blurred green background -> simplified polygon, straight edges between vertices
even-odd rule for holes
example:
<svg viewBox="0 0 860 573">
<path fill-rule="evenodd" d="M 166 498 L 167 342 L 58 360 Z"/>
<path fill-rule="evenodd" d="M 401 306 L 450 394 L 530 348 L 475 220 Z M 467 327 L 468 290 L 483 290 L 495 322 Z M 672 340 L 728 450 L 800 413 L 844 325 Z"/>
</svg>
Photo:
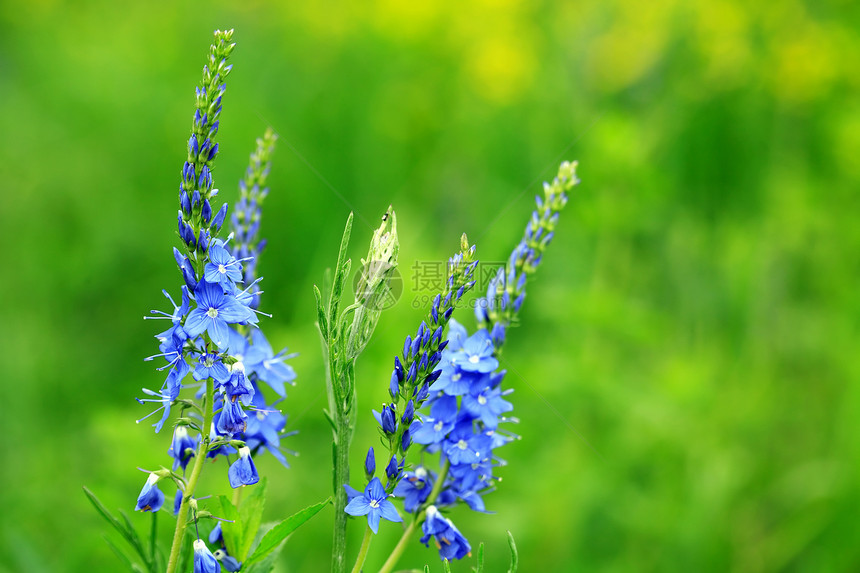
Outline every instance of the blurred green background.
<svg viewBox="0 0 860 573">
<path fill-rule="evenodd" d="M 269 340 L 297 352 L 298 383 L 284 405 L 297 435 L 286 444 L 301 453 L 286 470 L 269 458 L 260 461 L 273 489 L 265 519 L 280 518 L 328 495 L 330 452 L 311 287 L 334 262 L 342 225 L 351 207 L 357 214 L 352 256 L 364 256 L 371 227 L 390 202 L 397 210 L 407 290 L 397 307 L 383 314 L 376 336 L 357 366 L 362 421 L 355 443 L 355 468 L 376 433 L 370 409 L 384 400 L 392 356 L 423 314 L 412 306 L 408 265 L 449 257 L 466 231 L 485 261 L 502 261 L 520 236 L 534 196 L 562 159 L 579 159 L 581 178 L 524 307 L 522 327 L 510 333 L 505 357 L 522 439 L 500 452 L 508 461 L 499 490 L 486 498 L 493 516 L 457 511 L 452 517 L 474 545 L 485 541 L 489 571 L 502 571 L 508 558 L 504 531 L 512 530 L 520 547 L 520 571 L 848 571 L 860 569 L 858 465 L 860 461 L 858 332 L 860 88 L 859 4 L 848 2 L 637 1 L 299 2 L 123 2 L 35 0 L 0 4 L 0 130 L 3 392 L 0 510 L 0 571 L 116 571 L 120 567 L 101 536 L 108 530 L 81 493 L 85 483 L 112 508 L 132 509 L 145 476 L 134 468 L 166 464 L 169 436 L 133 422 L 147 411 L 132 399 L 162 379 L 142 358 L 154 352 L 156 325 L 139 319 L 152 308 L 165 308 L 161 288 L 177 292 L 181 280 L 172 258 L 178 185 L 200 72 L 213 29 L 234 27 L 237 46 L 224 104 L 216 185 L 231 202 L 255 138 L 270 124 L 280 135 L 262 227 L 270 242 L 261 263 Z M 279 571 L 327 570 L 332 516 L 328 509 L 289 539 Z M 385 523 L 366 568 L 375 571 L 398 535 L 397 526 Z M 415 542 L 400 566 L 438 565 L 436 554 Z M 223 492 L 227 469 L 221 463 L 206 470 L 204 491 Z M 353 553 L 363 531 L 351 527 Z M 470 312 L 456 317 L 473 328 Z"/>
</svg>

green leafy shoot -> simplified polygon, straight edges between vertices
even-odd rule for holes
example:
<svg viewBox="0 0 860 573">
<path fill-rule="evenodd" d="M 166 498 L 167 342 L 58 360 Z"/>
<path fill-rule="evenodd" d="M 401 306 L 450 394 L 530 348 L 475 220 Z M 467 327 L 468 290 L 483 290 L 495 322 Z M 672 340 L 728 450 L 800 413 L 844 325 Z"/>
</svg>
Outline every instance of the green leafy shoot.
<svg viewBox="0 0 860 573">
<path fill-rule="evenodd" d="M 299 511 L 281 522 L 275 526 L 267 533 L 263 537 L 253 553 L 244 563 L 243 568 L 262 561 L 289 535 L 315 515 L 331 502 L 331 497 L 327 499 Z"/>
</svg>

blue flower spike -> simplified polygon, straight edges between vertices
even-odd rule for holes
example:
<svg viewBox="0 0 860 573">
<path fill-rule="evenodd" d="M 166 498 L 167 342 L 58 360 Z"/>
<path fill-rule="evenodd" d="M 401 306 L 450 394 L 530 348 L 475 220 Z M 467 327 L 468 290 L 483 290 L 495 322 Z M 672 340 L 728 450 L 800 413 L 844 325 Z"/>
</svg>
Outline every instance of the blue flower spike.
<svg viewBox="0 0 860 573">
<path fill-rule="evenodd" d="M 380 517 L 393 522 L 402 522 L 402 518 L 397 512 L 392 502 L 387 499 L 389 497 L 378 477 L 374 477 L 365 489 L 363 495 L 353 497 L 345 508 L 345 512 L 353 516 L 367 516 L 368 525 L 374 533 L 378 532 Z"/>
<path fill-rule="evenodd" d="M 214 555 L 208 548 L 203 540 L 198 539 L 193 542 L 194 560 L 193 573 L 220 573 L 221 569 L 221 565 Z"/>
</svg>

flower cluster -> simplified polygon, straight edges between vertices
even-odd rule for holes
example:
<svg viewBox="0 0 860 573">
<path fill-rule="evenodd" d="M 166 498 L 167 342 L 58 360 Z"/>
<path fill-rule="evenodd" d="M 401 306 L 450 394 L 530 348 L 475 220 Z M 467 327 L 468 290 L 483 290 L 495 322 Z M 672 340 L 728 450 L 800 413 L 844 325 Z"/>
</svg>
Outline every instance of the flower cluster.
<svg viewBox="0 0 860 573">
<path fill-rule="evenodd" d="M 541 262 L 544 251 L 553 239 L 560 212 L 568 201 L 568 191 L 579 182 L 576 175 L 577 162 L 565 162 L 561 164 L 557 175 L 550 184 L 545 182 L 543 187 L 544 197 L 535 196 L 536 207 L 533 211 L 522 238 L 510 255 L 506 267 L 501 267 L 489 283 L 486 296 L 476 307 L 475 312 L 479 328 L 489 330 L 495 345 L 500 348 L 504 344 L 507 327 L 515 321 L 526 296 L 526 283 L 529 275 L 535 271 Z"/>
<path fill-rule="evenodd" d="M 179 233 L 184 249 L 174 249 L 174 257 L 183 277 L 180 304 L 164 291 L 173 308 L 171 312 L 153 311 L 154 317 L 170 320 L 171 327 L 157 335 L 159 353 L 146 359 L 165 358 L 166 380 L 159 391 L 143 390 L 150 397 L 139 401 L 159 404 L 155 411 L 140 420 L 161 411 L 161 417 L 154 425 L 158 433 L 168 420 L 173 406 L 181 408 L 168 452 L 173 459 L 172 470 L 162 469 L 149 474 L 135 509 L 158 512 L 165 498 L 157 482 L 170 478 L 178 487 L 174 512 L 179 515 L 177 528 L 184 528 L 189 507 L 197 514 L 194 492 L 203 459 L 236 455 L 227 472 L 230 485 L 234 488 L 255 484 L 260 480 L 251 454 L 268 451 L 286 465 L 280 442 L 286 418 L 265 400 L 261 387 L 264 382 L 281 399 L 285 397 L 285 383 L 294 381 L 295 373 L 285 362 L 286 350 L 275 354 L 262 332 L 257 328 L 259 295 L 253 264 L 260 249 L 255 228 L 253 233 L 242 224 L 249 216 L 259 223 L 259 195 L 250 214 L 247 196 L 241 217 L 234 217 L 234 231 L 224 240 L 217 238 L 228 211 L 226 202 L 213 217 L 211 201 L 218 193 L 213 187 L 211 168 L 219 146 L 213 141 L 218 129 L 225 78 L 232 68 L 225 62 L 233 49 L 232 31 L 218 32 L 203 73 L 203 82 L 197 89 L 195 114 L 180 186 Z M 251 168 L 256 186 L 264 184 L 274 137 L 269 131 L 264 152 L 252 153 Z M 199 538 L 194 545 L 195 571 L 220 571 L 219 562 Z M 186 386 L 195 389 L 195 399 L 179 398 Z M 189 478 L 184 475 L 193 458 L 196 465 Z M 233 242 L 234 234 L 242 239 Z"/>
<path fill-rule="evenodd" d="M 239 184 L 240 196 L 231 217 L 231 229 L 234 235 L 233 252 L 235 258 L 249 260 L 244 266 L 244 284 L 252 284 L 257 277 L 256 268 L 258 258 L 266 246 L 266 240 L 259 238 L 262 202 L 268 194 L 269 190 L 265 185 L 271 166 L 271 158 L 277 137 L 271 129 L 267 129 L 263 137 L 257 139 L 255 151 L 251 155 L 245 175 Z M 251 305 L 252 308 L 259 308 L 259 295 L 254 295 Z"/>
<path fill-rule="evenodd" d="M 478 261 L 474 260 L 475 248 L 469 245 L 465 235 L 461 238 L 461 251 L 448 260 L 448 277 L 444 291 L 435 296 L 426 321 L 422 322 L 414 336 L 407 335 L 401 355 L 395 356 L 393 369 L 389 385 L 390 402 L 383 405 L 381 412 L 373 411 L 379 425 L 383 441 L 388 447 L 390 457 L 385 469 L 387 481 L 384 490 L 379 479 L 372 476 L 375 472 L 375 461 L 372 447 L 368 452 L 365 468 L 366 477 L 372 484 L 378 482 L 380 491 L 387 496 L 393 493 L 403 475 L 406 454 L 413 440 L 413 431 L 416 412 L 430 396 L 432 386 L 444 372 L 438 368 L 448 342 L 443 336 L 457 303 L 475 285 L 474 274 Z M 351 515 L 359 516 L 364 508 L 351 502 L 344 510 Z M 344 484 L 352 500 L 356 491 Z M 387 514 L 381 516 L 390 519 Z"/>
<path fill-rule="evenodd" d="M 423 445 L 427 453 L 440 453 L 442 468 L 439 475 L 423 466 L 418 466 L 399 483 L 394 494 L 404 498 L 404 510 L 411 512 L 419 511 L 428 501 L 434 504 L 433 512 L 463 502 L 476 511 L 485 512 L 483 495 L 494 489 L 495 479 L 493 469 L 505 463 L 494 453 L 497 448 L 513 440 L 516 436 L 500 429 L 499 424 L 516 420 L 503 416 L 514 408 L 504 397 L 511 392 L 499 388 L 506 372 L 496 371 L 499 365 L 491 338 L 486 330 L 479 330 L 470 337 L 463 326 L 452 320 L 447 340 L 449 344 L 443 352 L 441 376 L 430 388 L 429 415 L 424 415 L 412 424 L 413 441 Z M 426 518 L 421 527 L 425 535 L 422 542 L 435 535 L 441 558 L 461 558 L 469 553 L 469 543 L 448 519 L 432 517 L 428 507 Z M 437 493 L 435 499 L 429 499 L 434 488 Z"/>
<path fill-rule="evenodd" d="M 567 193 L 578 181 L 575 174 L 576 163 L 563 162 L 552 184 L 544 184 L 544 198 L 536 198 L 537 206 L 527 226 L 523 238 L 511 253 L 506 269 L 501 267 L 489 286 L 486 298 L 479 300 L 476 309 L 479 328 L 471 337 L 464 327 L 452 320 L 441 362 L 441 374 L 430 387 L 429 414 L 420 414 L 411 427 L 412 440 L 423 445 L 426 453 L 439 453 L 441 469 L 438 475 L 424 466 L 418 466 L 399 483 L 393 494 L 404 498 L 405 511 L 418 512 L 429 503 L 436 504 L 426 508 L 422 542 L 435 538 L 442 559 L 462 558 L 470 552 L 468 542 L 449 520 L 439 515 L 438 509 L 464 503 L 474 511 L 486 512 L 483 496 L 495 488 L 494 469 L 506 463 L 494 452 L 519 436 L 499 428 L 501 423 L 518 421 L 504 415 L 514 408 L 505 398 L 513 390 L 503 390 L 501 386 L 506 371 L 499 369 L 499 354 L 506 337 L 506 329 L 515 321 L 524 301 L 527 278 L 539 265 L 545 249 L 552 239 L 560 211 L 567 202 Z"/>
</svg>

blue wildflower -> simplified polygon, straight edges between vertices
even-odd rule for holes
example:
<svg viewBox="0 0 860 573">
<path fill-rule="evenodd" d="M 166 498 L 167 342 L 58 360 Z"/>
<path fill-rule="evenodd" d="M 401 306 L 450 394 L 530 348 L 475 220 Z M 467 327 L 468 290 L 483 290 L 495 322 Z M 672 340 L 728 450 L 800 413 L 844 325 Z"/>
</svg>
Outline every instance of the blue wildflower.
<svg viewBox="0 0 860 573">
<path fill-rule="evenodd" d="M 219 434 L 229 436 L 245 431 L 247 425 L 246 420 L 249 418 L 242 408 L 240 401 L 225 400 L 219 413 L 216 428 Z"/>
<path fill-rule="evenodd" d="M 426 511 L 426 518 L 422 526 L 423 535 L 420 541 L 429 547 L 429 541 L 431 537 L 435 538 L 441 559 L 460 559 L 470 554 L 471 548 L 467 540 L 454 525 L 450 520 L 441 515 L 435 506 L 430 505 Z"/>
<path fill-rule="evenodd" d="M 198 539 L 193 542 L 194 558 L 193 573 L 220 573 L 221 567 L 219 562 L 208 548 L 203 540 Z"/>
<path fill-rule="evenodd" d="M 223 549 L 218 549 L 212 554 L 220 561 L 222 568 L 231 573 L 240 571 L 242 564 L 235 558 L 227 554 L 227 552 Z"/>
<path fill-rule="evenodd" d="M 389 497 L 378 478 L 374 477 L 365 488 L 363 495 L 353 497 L 345 508 L 345 512 L 353 516 L 367 516 L 368 525 L 373 532 L 377 534 L 380 518 L 395 522 L 402 522 L 402 518 L 397 512 L 394 506 L 387 498 Z"/>
<path fill-rule="evenodd" d="M 432 489 L 436 476 L 420 465 L 413 471 L 405 472 L 403 478 L 397 485 L 394 490 L 393 494 L 398 497 L 402 497 L 404 501 L 404 510 L 410 513 L 414 512 L 418 507 L 426 501 Z"/>
<path fill-rule="evenodd" d="M 238 451 L 239 457 L 236 461 L 231 464 L 228 470 L 229 481 L 232 488 L 236 488 L 247 485 L 252 485 L 259 482 L 259 476 L 252 458 L 248 447 L 240 447 Z"/>
<path fill-rule="evenodd" d="M 199 283 L 195 293 L 197 307 L 188 314 L 184 327 L 189 336 L 195 337 L 206 331 L 213 342 L 222 350 L 227 349 L 229 332 L 228 323 L 240 323 L 248 321 L 254 316 L 252 312 L 238 301 L 235 296 L 226 293 L 219 285 L 210 283 L 204 280 Z"/>
<path fill-rule="evenodd" d="M 473 417 L 481 420 L 486 428 L 495 429 L 498 425 L 500 417 L 504 412 L 512 411 L 513 407 L 512 404 L 501 397 L 503 393 L 500 388 L 486 388 L 475 395 L 469 394 L 463 397 L 462 408 Z"/>
<path fill-rule="evenodd" d="M 233 255 L 222 246 L 217 244 L 214 244 L 209 247 L 209 261 L 204 268 L 204 279 L 208 282 L 214 284 L 219 284 L 222 288 L 228 289 L 232 283 L 241 282 L 242 278 L 242 265 Z"/>
<path fill-rule="evenodd" d="M 479 330 L 463 342 L 462 350 L 453 352 L 450 356 L 450 361 L 464 371 L 486 373 L 494 371 L 499 365 L 498 361 L 494 356 L 495 349 L 489 335 L 486 330 Z"/>
<path fill-rule="evenodd" d="M 222 361 L 219 355 L 212 353 L 204 353 L 199 356 L 197 364 L 193 372 L 193 376 L 195 380 L 202 381 L 211 378 L 220 383 L 226 383 L 230 378 L 230 372 Z"/>
<path fill-rule="evenodd" d="M 492 440 L 484 434 L 474 434 L 472 430 L 472 420 L 466 419 L 456 425 L 443 444 L 443 451 L 452 464 L 470 464 L 480 462 L 490 457 Z"/>
<path fill-rule="evenodd" d="M 254 329 L 251 333 L 251 344 L 246 347 L 244 362 L 247 370 L 257 375 L 259 379 L 266 383 L 282 398 L 286 396 L 284 384 L 291 383 L 297 377 L 293 368 L 283 362 L 291 355 L 286 355 L 286 348 L 275 354 L 262 332 L 258 329 Z"/>
<path fill-rule="evenodd" d="M 135 511 L 147 511 L 156 512 L 162 507 L 165 497 L 163 492 L 161 492 L 157 485 L 160 478 L 156 473 L 152 472 L 149 475 L 138 497 Z"/>
<path fill-rule="evenodd" d="M 246 375 L 244 365 L 241 361 L 232 364 L 230 368 L 230 378 L 223 386 L 224 391 L 229 398 L 233 401 L 239 399 L 245 406 L 249 406 L 253 397 L 256 392 L 254 387 Z"/>
<path fill-rule="evenodd" d="M 180 425 L 175 428 L 172 441 L 168 451 L 169 455 L 174 458 L 173 468 L 174 472 L 180 466 L 184 472 L 190 460 L 196 454 L 197 441 L 189 436 L 186 426 Z"/>
</svg>

